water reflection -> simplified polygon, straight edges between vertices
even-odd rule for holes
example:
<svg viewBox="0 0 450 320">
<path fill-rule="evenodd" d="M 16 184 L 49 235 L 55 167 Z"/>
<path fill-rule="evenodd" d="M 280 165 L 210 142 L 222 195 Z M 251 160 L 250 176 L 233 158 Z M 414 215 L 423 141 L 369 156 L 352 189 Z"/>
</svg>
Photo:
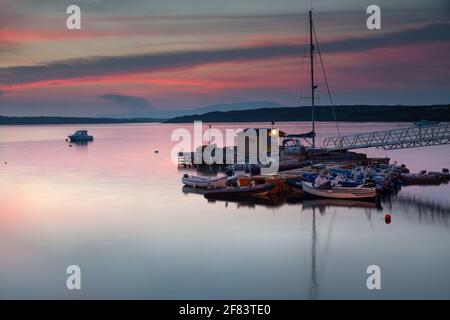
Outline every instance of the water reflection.
<svg viewBox="0 0 450 320">
<path fill-rule="evenodd" d="M 446 226 L 448 229 L 450 217 L 450 205 L 443 204 L 439 202 L 432 200 L 422 199 L 414 195 L 397 195 L 393 199 L 389 199 L 389 203 L 391 208 L 393 207 L 393 202 L 401 206 L 402 210 L 407 218 L 412 220 L 415 219 L 420 223 L 433 223 Z"/>
<path fill-rule="evenodd" d="M 383 210 L 382 206 L 381 201 L 369 201 L 357 200 L 335 199 L 322 199 L 316 198 L 314 199 L 309 199 L 302 201 L 303 209 L 310 209 L 312 208 L 317 209 L 321 212 L 325 212 L 329 207 L 343 207 L 348 209 L 353 208 L 369 208 L 376 209 L 379 211 Z"/>
<path fill-rule="evenodd" d="M 352 212 L 356 214 L 363 213 L 371 232 L 375 234 L 379 232 L 380 222 L 388 228 L 396 228 L 389 225 L 383 218 L 388 209 L 393 216 L 396 224 L 402 219 L 419 224 L 433 224 L 448 229 L 450 216 L 450 207 L 438 201 L 425 199 L 421 196 L 395 193 L 389 195 L 385 195 L 375 201 L 332 199 L 327 199 L 310 197 L 290 199 L 286 197 L 280 196 L 207 200 L 201 199 L 211 205 L 224 204 L 225 208 L 234 213 L 236 209 L 244 211 L 249 208 L 283 208 L 288 207 L 292 210 L 300 209 L 299 211 L 311 217 L 311 230 L 302 230 L 310 235 L 310 241 L 309 256 L 304 255 L 305 260 L 309 262 L 309 278 L 306 284 L 307 292 L 305 298 L 313 300 L 323 298 L 328 296 L 326 279 L 333 267 L 333 263 L 328 261 L 329 257 L 329 249 L 332 243 L 338 239 L 333 238 L 333 232 L 341 228 L 335 226 L 338 214 L 348 214 Z M 182 191 L 188 195 L 202 197 L 204 190 L 189 188 L 184 187 Z M 229 203 L 235 203 L 237 206 L 229 207 Z M 321 228 L 317 228 L 319 219 Z M 326 216 L 330 216 L 328 220 L 324 220 Z M 325 281 L 325 286 L 320 282 Z"/>
<path fill-rule="evenodd" d="M 314 197 L 306 195 L 301 197 L 295 196 L 277 195 L 246 197 L 238 197 L 219 199 L 203 199 L 209 204 L 215 204 L 224 203 L 227 209 L 229 203 L 234 203 L 238 205 L 231 210 L 238 209 L 263 207 L 268 208 L 277 208 L 285 206 L 299 206 L 302 211 L 307 210 L 316 210 L 322 214 L 326 214 L 330 209 L 339 208 L 350 210 L 355 209 L 363 209 L 369 219 L 372 211 L 377 212 L 382 212 L 385 208 L 392 211 L 395 207 L 397 213 L 407 216 L 408 219 L 415 219 L 419 222 L 435 223 L 447 226 L 450 218 L 450 206 L 434 200 L 427 200 L 414 195 L 402 195 L 398 193 L 399 190 L 390 195 L 384 195 L 374 200 L 363 200 L 331 199 Z M 184 186 L 181 191 L 186 195 L 190 194 L 203 196 L 207 189 L 196 188 Z M 397 207 L 401 207 L 400 211 Z"/>
<path fill-rule="evenodd" d="M 209 199 L 207 200 L 209 204 L 221 203 L 221 202 L 225 203 L 225 206 L 228 207 L 228 203 L 236 203 L 238 208 L 255 208 L 259 207 L 272 208 L 277 208 L 287 203 L 284 198 L 277 196 L 272 196 L 270 197 L 253 197 L 255 198 L 238 197 L 223 199 Z"/>
<path fill-rule="evenodd" d="M 19 127 L 0 127 L 0 162 L 8 162 L 0 168 L 0 298 L 74 298 L 65 288 L 65 267 L 76 262 L 85 270 L 87 285 L 79 295 L 83 298 L 189 299 L 251 299 L 358 298 L 449 298 L 450 285 L 446 280 L 450 266 L 448 215 L 450 204 L 449 185 L 403 188 L 398 196 L 383 197 L 380 203 L 353 202 L 322 199 L 270 197 L 256 200 L 244 199 L 206 201 L 200 191 L 181 187 L 182 172 L 170 160 L 171 132 L 180 125 L 98 125 L 87 128 L 97 138 L 94 142 L 69 148 L 65 140 L 67 133 L 78 129 L 71 126 Z M 419 171 L 425 162 L 431 171 L 450 166 L 447 146 L 429 148 L 430 152 L 414 149 L 388 152 L 387 156 L 405 163 L 414 171 Z M 377 263 L 387 270 L 385 285 L 381 293 L 369 292 L 365 286 L 367 265 Z M 344 124 L 342 133 L 352 133 L 366 129 L 368 124 Z M 286 133 L 302 131 L 304 124 L 294 123 L 280 126 Z M 321 124 L 319 128 L 324 135 L 332 134 L 333 124 Z M 392 223 L 388 226 L 383 219 L 386 212 L 392 213 Z M 245 125 L 217 124 L 218 129 Z M 381 129 L 392 125 L 376 124 Z"/>
<path fill-rule="evenodd" d="M 309 299 L 317 299 L 317 297 L 319 293 L 319 287 L 317 279 L 316 260 L 317 237 L 316 234 L 316 214 L 314 209 L 313 208 L 312 229 L 311 250 L 311 282 L 309 292 Z"/>
<path fill-rule="evenodd" d="M 73 142 L 68 142 L 68 146 L 71 147 L 73 146 L 78 147 L 87 147 L 90 143 L 94 143 L 91 141 L 71 141 Z"/>
<path fill-rule="evenodd" d="M 259 206 L 264 207 L 271 207 L 275 208 L 285 206 L 301 205 L 302 210 L 317 209 L 321 213 L 325 213 L 328 208 L 337 207 L 341 207 L 349 209 L 354 208 L 371 208 L 379 210 L 384 210 L 380 201 L 349 200 L 341 199 L 302 198 L 296 197 L 288 197 L 281 195 L 273 195 L 269 196 L 247 197 L 237 197 L 222 199 L 212 199 L 204 200 L 211 204 L 218 203 L 237 203 L 239 208 L 250 207 L 254 208 Z M 207 190 L 197 188 L 197 189 L 189 187 L 183 187 L 182 191 L 186 194 L 196 194 L 203 195 Z"/>
<path fill-rule="evenodd" d="M 183 193 L 187 195 L 190 194 L 196 194 L 203 195 L 207 190 L 203 188 L 196 188 L 188 186 L 183 186 L 182 191 Z"/>
</svg>

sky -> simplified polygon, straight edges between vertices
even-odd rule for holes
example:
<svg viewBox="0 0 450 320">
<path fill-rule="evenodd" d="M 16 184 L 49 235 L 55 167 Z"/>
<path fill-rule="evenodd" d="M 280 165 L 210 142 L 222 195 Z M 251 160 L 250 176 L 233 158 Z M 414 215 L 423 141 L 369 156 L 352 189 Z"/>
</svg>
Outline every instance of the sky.
<svg viewBox="0 0 450 320">
<path fill-rule="evenodd" d="M 287 106 L 306 105 L 310 104 L 307 59 L 308 11 L 312 6 L 315 27 L 334 104 L 384 104 L 395 105 L 448 104 L 450 100 L 450 6 L 447 0 L 397 0 L 393 1 L 353 0 L 226 0 L 82 0 L 78 1 L 34 0 L 0 0 L 0 115 L 21 116 L 53 115 L 58 116 L 151 116 L 165 110 L 187 110 L 217 104 L 240 103 L 250 101 L 271 101 Z M 66 26 L 66 7 L 75 3 L 81 7 L 81 30 L 68 30 Z M 368 30 L 366 26 L 366 9 L 372 3 L 381 7 L 381 30 Z M 315 59 L 319 104 L 328 105 L 329 101 L 319 59 Z"/>
</svg>

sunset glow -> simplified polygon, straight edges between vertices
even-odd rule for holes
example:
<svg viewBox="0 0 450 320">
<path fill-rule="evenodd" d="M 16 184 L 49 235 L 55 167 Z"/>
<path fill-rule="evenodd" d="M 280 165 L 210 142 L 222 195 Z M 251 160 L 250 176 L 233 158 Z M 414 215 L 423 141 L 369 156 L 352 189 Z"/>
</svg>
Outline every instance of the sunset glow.
<svg viewBox="0 0 450 320">
<path fill-rule="evenodd" d="M 65 25 L 66 14 L 63 4 L 42 6 L 24 1 L 3 1 L 0 7 L 0 58 L 0 115 L 83 115 L 120 114 L 130 112 L 129 106 L 101 98 L 106 95 L 118 95 L 145 102 L 147 110 L 141 108 L 139 112 L 149 114 L 155 110 L 190 109 L 212 104 L 267 100 L 290 106 L 298 106 L 307 91 L 306 83 L 307 71 L 303 58 L 307 31 L 307 4 L 285 0 L 265 7 L 254 1 L 248 1 L 236 12 L 231 4 L 212 7 L 206 2 L 197 12 L 180 2 L 179 6 L 169 6 L 160 1 L 135 1 L 126 6 L 116 1 L 105 10 L 89 1 L 81 1 L 80 6 L 83 13 L 83 26 L 81 30 L 66 30 Z M 450 28 L 440 1 L 431 1 L 427 6 L 412 2 L 407 3 L 421 9 L 421 14 L 412 19 L 400 6 L 385 4 L 386 18 L 382 29 L 376 32 L 365 29 L 365 11 L 353 0 L 337 8 L 332 1 L 322 1 L 317 4 L 314 13 L 329 80 L 337 104 L 420 104 L 447 103 L 450 63 L 447 56 L 450 49 Z M 325 90 L 319 78 L 319 94 L 325 94 Z"/>
</svg>

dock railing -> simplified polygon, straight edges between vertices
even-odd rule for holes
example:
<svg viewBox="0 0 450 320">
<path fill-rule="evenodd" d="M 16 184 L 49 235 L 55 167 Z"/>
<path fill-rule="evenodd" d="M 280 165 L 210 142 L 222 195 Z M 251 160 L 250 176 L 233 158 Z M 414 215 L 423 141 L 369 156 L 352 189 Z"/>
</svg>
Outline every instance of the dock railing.
<svg viewBox="0 0 450 320">
<path fill-rule="evenodd" d="M 323 142 L 323 148 L 329 151 L 334 151 L 366 148 L 375 147 L 382 148 L 387 150 L 428 146 L 450 144 L 450 123 L 436 125 L 416 126 L 399 129 L 395 129 L 365 133 L 325 138 Z"/>
</svg>

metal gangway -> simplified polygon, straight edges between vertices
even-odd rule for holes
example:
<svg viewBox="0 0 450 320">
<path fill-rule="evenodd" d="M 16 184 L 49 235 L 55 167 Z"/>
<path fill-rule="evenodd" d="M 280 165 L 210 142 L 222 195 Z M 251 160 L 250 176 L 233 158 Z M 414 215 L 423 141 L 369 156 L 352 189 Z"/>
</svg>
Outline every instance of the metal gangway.
<svg viewBox="0 0 450 320">
<path fill-rule="evenodd" d="M 420 147 L 439 145 L 450 144 L 450 123 L 442 124 L 420 126 L 414 126 L 405 128 L 356 134 L 325 138 L 323 142 L 323 148 L 329 151 L 335 151 L 376 147 L 388 150 L 407 148 Z"/>
</svg>

